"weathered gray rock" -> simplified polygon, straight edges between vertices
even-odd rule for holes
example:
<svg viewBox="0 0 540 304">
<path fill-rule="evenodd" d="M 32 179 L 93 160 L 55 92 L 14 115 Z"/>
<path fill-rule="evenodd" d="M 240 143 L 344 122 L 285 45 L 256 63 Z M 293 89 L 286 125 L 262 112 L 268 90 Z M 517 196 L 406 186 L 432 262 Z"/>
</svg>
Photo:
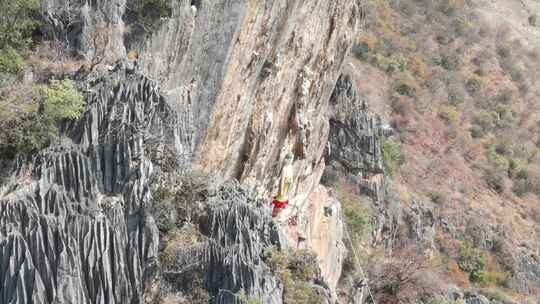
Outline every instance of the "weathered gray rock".
<svg viewBox="0 0 540 304">
<path fill-rule="evenodd" d="M 533 253 L 529 250 L 525 250 L 523 247 L 515 251 L 516 261 L 516 268 L 510 281 L 510 286 L 525 293 L 534 293 L 534 291 L 540 281 L 540 255 Z"/>
<path fill-rule="evenodd" d="M 323 179 L 330 183 L 338 176 L 343 176 L 344 172 L 350 181 L 358 185 L 362 193 L 370 197 L 375 201 L 383 201 L 388 191 L 389 181 L 384 175 L 384 169 L 381 150 L 382 140 L 392 134 L 392 130 L 385 126 L 379 117 L 369 112 L 366 102 L 362 100 L 353 81 L 347 74 L 343 74 L 338 80 L 330 101 L 330 127 L 329 138 L 325 156 L 327 166 Z"/>
<path fill-rule="evenodd" d="M 490 304 L 490 303 L 489 299 L 482 295 L 481 295 L 474 293 L 466 293 L 464 299 L 466 304 Z"/>
<path fill-rule="evenodd" d="M 349 183 L 357 187 L 357 192 L 371 199 L 371 208 L 373 212 L 373 229 L 371 237 L 373 244 L 391 247 L 400 223 L 402 211 L 398 201 L 391 196 L 389 179 L 385 174 L 382 161 L 381 146 L 383 138 L 391 135 L 392 131 L 383 124 L 380 118 L 370 113 L 365 102 L 361 99 L 356 86 L 347 74 L 343 74 L 338 80 L 330 101 L 330 127 L 328 143 L 325 155 L 327 165 L 324 172 L 323 183 L 332 185 L 337 182 L 339 178 L 343 178 Z"/>
<path fill-rule="evenodd" d="M 175 197 L 177 209 L 190 208 L 195 211 L 190 218 L 204 236 L 204 241 L 179 250 L 174 255 L 175 265 L 165 267 L 161 284 L 171 286 L 161 293 L 160 298 L 164 298 L 173 293 L 189 294 L 191 286 L 183 286 L 178 284 L 191 276 L 190 265 L 195 265 L 204 278 L 204 285 L 216 303 L 242 303 L 247 298 L 256 299 L 264 303 L 282 303 L 283 287 L 262 259 L 264 251 L 272 247 L 284 249 L 278 232 L 278 228 L 272 220 L 268 208 L 264 207 L 263 202 L 255 198 L 254 193 L 246 190 L 237 182 L 208 177 L 198 178 L 187 174 L 178 181 L 188 187 L 181 186 Z M 328 299 L 332 298 L 330 290 L 313 282 L 313 286 Z M 187 221 L 189 217 L 185 217 L 182 221 Z M 189 272 L 183 271 L 190 268 Z"/>
<path fill-rule="evenodd" d="M 381 119 L 369 113 L 365 101 L 361 100 L 357 89 L 350 78 L 347 74 L 343 74 L 338 80 L 330 101 L 330 128 L 328 148 L 326 152 L 326 159 L 328 163 L 337 162 L 348 172 L 355 175 L 361 175 L 364 179 L 371 175 L 383 173 L 384 169 L 382 164 L 381 145 L 380 139 L 384 136 L 385 130 L 382 126 Z"/>
<path fill-rule="evenodd" d="M 71 0 L 41 0 L 43 16 L 49 23 L 51 27 L 49 34 L 55 38 L 58 50 L 68 56 L 71 51 L 84 58 L 93 64 L 101 63 L 106 64 L 112 64 L 120 60 L 125 60 L 127 57 L 123 39 L 126 26 L 123 20 L 123 16 L 126 10 L 126 5 L 131 1 L 121 0 L 101 0 L 93 1 Z"/>
<path fill-rule="evenodd" d="M 140 53 L 138 64 L 145 75 L 160 82 L 163 88 L 162 93 L 177 112 L 184 130 L 180 134 L 180 139 L 186 148 L 179 152 L 192 156 L 204 138 L 218 96 L 226 73 L 230 54 L 237 44 L 238 37 L 247 8 L 247 0 L 237 0 L 199 1 L 198 9 L 194 11 L 191 5 L 191 1 L 173 1 L 173 17 L 163 21 L 162 26 L 147 40 L 139 45 Z"/>
<path fill-rule="evenodd" d="M 152 199 L 148 182 L 154 167 L 152 160 L 167 139 L 163 135 L 175 134 L 167 123 L 171 110 L 157 92 L 157 85 L 142 76 L 119 71 L 99 81 L 90 88 L 87 97 L 87 108 L 79 120 L 63 128 L 66 135 L 59 144 L 39 153 L 27 162 L 21 159 L 15 173 L 15 178 L 0 199 L 0 244 L 3 265 L 0 271 L 4 288 L 0 289 L 1 303 L 141 303 L 144 290 L 144 282 L 156 274 L 158 233 L 152 216 L 148 212 Z M 160 143 L 149 154 L 146 134 L 151 134 Z"/>
<path fill-rule="evenodd" d="M 409 239 L 413 240 L 418 246 L 420 253 L 428 253 L 435 248 L 435 229 L 436 219 L 431 206 L 413 201 L 405 210 L 402 218 L 409 230 Z"/>
<path fill-rule="evenodd" d="M 227 290 L 235 293 L 243 289 L 248 296 L 263 299 L 265 303 L 281 303 L 281 289 L 278 285 L 276 280 L 261 260 L 264 249 L 272 245 L 279 245 L 276 229 L 271 219 L 268 211 L 264 208 L 254 206 L 255 201 L 251 200 L 247 195 L 237 191 L 229 191 L 238 185 L 224 184 L 215 195 L 209 198 L 208 205 L 208 225 L 206 233 L 211 239 L 205 254 L 205 258 L 207 262 L 207 282 L 209 289 L 218 291 Z"/>
</svg>

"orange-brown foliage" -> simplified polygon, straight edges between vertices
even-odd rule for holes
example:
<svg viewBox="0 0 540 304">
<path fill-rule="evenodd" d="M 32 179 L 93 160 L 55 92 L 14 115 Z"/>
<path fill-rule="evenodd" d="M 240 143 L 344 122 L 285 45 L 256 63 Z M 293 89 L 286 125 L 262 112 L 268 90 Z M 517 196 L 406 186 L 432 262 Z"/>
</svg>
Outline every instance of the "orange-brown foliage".
<svg viewBox="0 0 540 304">
<path fill-rule="evenodd" d="M 456 283 L 459 287 L 466 288 L 470 287 L 469 276 L 469 275 L 460 268 L 455 260 L 450 260 L 450 261 L 447 266 L 449 277 L 452 281 Z"/>
</svg>

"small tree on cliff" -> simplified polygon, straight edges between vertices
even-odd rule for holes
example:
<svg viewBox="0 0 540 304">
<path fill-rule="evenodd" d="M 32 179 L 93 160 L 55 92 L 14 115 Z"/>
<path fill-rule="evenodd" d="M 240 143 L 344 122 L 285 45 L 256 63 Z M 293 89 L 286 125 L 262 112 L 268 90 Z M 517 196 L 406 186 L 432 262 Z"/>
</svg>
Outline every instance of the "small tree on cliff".
<svg viewBox="0 0 540 304">
<path fill-rule="evenodd" d="M 39 7 L 39 0 L 13 0 L 9 1 L 3 0 L 0 3 L 0 72 L 15 74 L 19 73 L 24 66 L 24 62 L 22 54 L 27 50 L 31 42 L 31 34 L 37 24 L 37 19 L 33 17 Z"/>
<path fill-rule="evenodd" d="M 0 1 L 0 48 L 10 47 L 18 50 L 22 50 L 27 48 L 31 41 L 31 33 L 37 25 L 36 19 L 32 17 L 36 12 L 39 7 L 39 0 L 11 0 L 9 1 Z"/>
</svg>

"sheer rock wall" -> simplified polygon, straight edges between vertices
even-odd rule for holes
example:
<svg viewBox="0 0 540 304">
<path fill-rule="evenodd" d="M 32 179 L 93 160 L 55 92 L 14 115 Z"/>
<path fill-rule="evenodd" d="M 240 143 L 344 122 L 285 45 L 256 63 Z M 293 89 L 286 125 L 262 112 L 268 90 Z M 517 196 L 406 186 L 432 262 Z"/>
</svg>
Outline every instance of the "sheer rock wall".
<svg viewBox="0 0 540 304">
<path fill-rule="evenodd" d="M 0 291 L 1 303 L 140 303 L 151 300 L 153 283 L 160 278 L 158 252 L 159 234 L 152 213 L 154 176 L 172 168 L 195 166 L 210 174 L 237 179 L 266 203 L 253 207 L 236 201 L 235 197 L 220 200 L 209 212 L 210 233 L 204 261 L 209 267 L 206 286 L 216 294 L 219 303 L 238 302 L 220 289 L 236 292 L 241 289 L 254 296 L 272 294 L 264 303 L 281 303 L 281 290 L 259 261 L 262 248 L 269 245 L 267 238 L 251 236 L 263 233 L 270 222 L 267 201 L 275 193 L 284 155 L 290 151 L 295 155 L 291 210 L 300 210 L 300 236 L 307 236 L 312 248 L 327 260 L 344 255 L 340 239 L 314 240 L 323 206 L 308 198 L 317 188 L 325 166 L 323 156 L 329 131 L 328 102 L 357 29 L 361 13 L 357 2 L 344 0 L 274 1 L 221 0 L 217 1 L 172 1 L 172 16 L 159 21 L 158 29 L 144 38 L 131 41 L 128 2 L 123 0 L 99 1 L 42 0 L 42 11 L 56 40 L 95 67 L 94 72 L 73 75 L 86 95 L 87 108 L 78 120 L 62 124 L 59 140 L 29 159 L 20 157 L 10 179 L 0 188 L 0 277 L 3 283 Z M 320 262 L 326 279 L 334 286 L 340 271 L 331 272 L 333 262 Z M 338 202 L 328 199 L 336 209 L 329 231 L 341 232 Z M 126 57 L 133 47 L 138 54 L 136 61 Z M 291 226 L 284 225 L 279 233 L 291 235 Z M 283 247 L 293 247 L 280 237 Z"/>
</svg>

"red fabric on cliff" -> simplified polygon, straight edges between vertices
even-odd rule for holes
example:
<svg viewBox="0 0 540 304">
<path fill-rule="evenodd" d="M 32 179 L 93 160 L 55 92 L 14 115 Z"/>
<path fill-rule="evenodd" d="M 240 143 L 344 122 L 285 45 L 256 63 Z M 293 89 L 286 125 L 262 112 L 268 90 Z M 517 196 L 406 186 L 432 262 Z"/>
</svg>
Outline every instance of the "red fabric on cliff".
<svg viewBox="0 0 540 304">
<path fill-rule="evenodd" d="M 280 201 L 274 198 L 272 202 L 272 203 L 274 206 L 274 208 L 282 209 L 286 208 L 288 204 L 288 200 L 282 201 Z"/>
</svg>

